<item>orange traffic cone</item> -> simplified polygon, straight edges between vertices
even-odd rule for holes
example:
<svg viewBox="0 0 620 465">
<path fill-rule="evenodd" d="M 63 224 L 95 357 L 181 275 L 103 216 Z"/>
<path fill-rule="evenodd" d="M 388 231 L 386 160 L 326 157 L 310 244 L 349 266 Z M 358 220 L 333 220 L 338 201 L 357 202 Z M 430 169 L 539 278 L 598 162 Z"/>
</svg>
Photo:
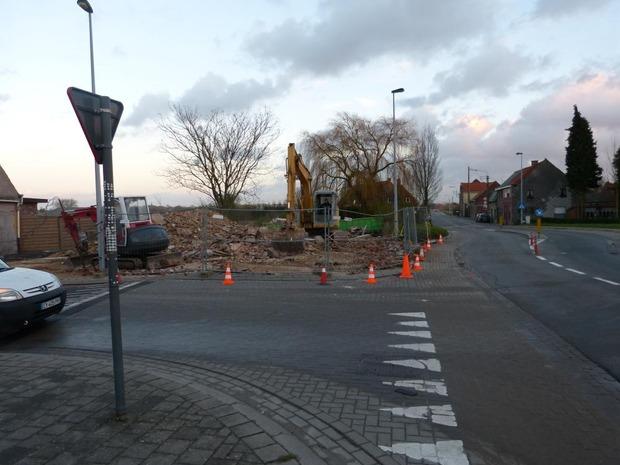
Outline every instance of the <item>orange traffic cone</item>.
<svg viewBox="0 0 620 465">
<path fill-rule="evenodd" d="M 411 273 L 410 265 L 409 261 L 409 257 L 407 253 L 405 253 L 403 257 L 402 271 L 400 275 L 401 280 L 402 279 L 410 279 L 414 277 Z"/>
<path fill-rule="evenodd" d="M 367 282 L 369 284 L 376 284 L 377 280 L 376 279 L 374 268 L 374 264 L 370 263 L 369 268 L 369 270 Z"/>
<path fill-rule="evenodd" d="M 441 234 L 439 235 L 438 244 L 442 245 L 444 243 L 442 235 Z"/>
<path fill-rule="evenodd" d="M 323 267 L 321 272 L 320 283 L 322 285 L 327 285 L 327 274 L 326 269 L 327 268 Z"/>
<path fill-rule="evenodd" d="M 423 269 L 421 264 L 419 255 L 416 255 L 415 258 L 413 270 L 415 272 L 422 271 Z"/>
<path fill-rule="evenodd" d="M 419 258 L 421 262 L 425 261 L 425 257 L 424 246 L 422 246 L 421 248 L 420 246 L 419 257 Z"/>
<path fill-rule="evenodd" d="M 426 247 L 427 251 L 431 249 L 431 245 L 430 238 L 427 238 L 427 242 Z"/>
<path fill-rule="evenodd" d="M 537 238 L 535 236 L 533 240 L 534 241 L 534 245 L 533 246 L 534 249 L 534 253 L 537 257 L 539 255 L 539 251 L 537 242 Z"/>
<path fill-rule="evenodd" d="M 233 285 L 234 283 L 234 279 L 233 281 L 230 263 L 228 263 L 226 267 L 225 273 L 225 277 L 223 283 L 225 285 Z"/>
</svg>

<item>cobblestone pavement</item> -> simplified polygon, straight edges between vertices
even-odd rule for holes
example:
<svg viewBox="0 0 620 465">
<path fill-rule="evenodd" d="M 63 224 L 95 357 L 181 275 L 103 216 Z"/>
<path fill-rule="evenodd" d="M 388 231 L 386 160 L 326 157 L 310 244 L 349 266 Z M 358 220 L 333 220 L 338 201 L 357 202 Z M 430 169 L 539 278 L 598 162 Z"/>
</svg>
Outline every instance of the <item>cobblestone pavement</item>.
<svg viewBox="0 0 620 465">
<path fill-rule="evenodd" d="M 112 419 L 111 369 L 108 354 L 71 350 L 54 350 L 45 352 L 0 353 L 0 463 L 4 465 L 21 464 L 150 464 L 235 464 L 268 463 L 307 464 L 403 464 L 408 462 L 402 454 L 393 456 L 372 443 L 378 438 L 389 443 L 413 435 L 432 446 L 434 438 L 431 428 L 413 419 L 395 417 L 379 408 L 389 406 L 371 395 L 291 371 L 254 368 L 250 370 L 210 364 L 197 360 L 171 361 L 139 356 L 126 356 L 126 390 L 129 415 L 125 422 Z"/>
</svg>

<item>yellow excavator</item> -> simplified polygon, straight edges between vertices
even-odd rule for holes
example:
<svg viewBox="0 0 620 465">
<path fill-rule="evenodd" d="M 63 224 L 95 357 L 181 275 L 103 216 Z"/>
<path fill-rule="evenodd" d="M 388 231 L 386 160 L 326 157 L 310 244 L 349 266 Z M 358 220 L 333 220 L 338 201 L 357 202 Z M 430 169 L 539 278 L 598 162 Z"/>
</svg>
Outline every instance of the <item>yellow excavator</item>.
<svg viewBox="0 0 620 465">
<path fill-rule="evenodd" d="M 327 190 L 317 190 L 314 194 L 311 190 L 312 175 L 303 162 L 301 154 L 297 153 L 294 143 L 289 143 L 288 147 L 287 168 L 286 176 L 288 185 L 287 198 L 287 206 L 289 210 L 287 217 L 288 222 L 291 226 L 297 223 L 295 211 L 297 207 L 296 196 L 296 180 L 299 179 L 301 189 L 299 225 L 311 234 L 322 234 L 326 228 L 337 228 L 340 220 L 336 192 Z"/>
</svg>

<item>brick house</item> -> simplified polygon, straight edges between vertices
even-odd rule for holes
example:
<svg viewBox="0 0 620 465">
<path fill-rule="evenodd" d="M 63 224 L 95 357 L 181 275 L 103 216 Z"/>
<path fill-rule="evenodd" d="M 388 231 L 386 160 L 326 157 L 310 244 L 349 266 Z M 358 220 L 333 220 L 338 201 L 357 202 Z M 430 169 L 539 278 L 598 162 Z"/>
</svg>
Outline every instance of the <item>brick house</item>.
<svg viewBox="0 0 620 465">
<path fill-rule="evenodd" d="M 459 205 L 461 216 L 472 216 L 473 212 L 472 203 L 475 198 L 487 189 L 487 183 L 479 181 L 478 179 L 474 179 L 472 182 L 460 184 L 459 201 Z"/>
<path fill-rule="evenodd" d="M 548 160 L 539 161 L 533 160 L 530 166 L 523 168 L 523 186 L 524 218 L 525 222 L 529 216 L 532 222 L 535 215 L 535 211 L 540 208 L 543 212 L 543 217 L 550 218 L 564 218 L 571 205 L 570 194 L 567 187 L 567 182 L 565 174 Z M 520 220 L 519 204 L 521 199 L 521 170 L 517 170 L 495 190 L 497 195 L 495 200 L 497 220 L 507 224 L 518 224 Z"/>
<path fill-rule="evenodd" d="M 591 190 L 585 194 L 584 214 L 587 219 L 599 218 L 613 218 L 617 216 L 616 207 L 616 187 L 614 183 L 607 182 L 598 188 Z M 568 212 L 567 217 L 572 218 L 578 218 L 578 209 L 577 205 L 573 205 Z"/>
<path fill-rule="evenodd" d="M 473 198 L 471 206 L 472 217 L 479 213 L 491 213 L 490 208 L 490 199 L 494 192 L 497 187 L 499 187 L 499 182 L 494 181 L 489 183 L 486 189 Z"/>
</svg>

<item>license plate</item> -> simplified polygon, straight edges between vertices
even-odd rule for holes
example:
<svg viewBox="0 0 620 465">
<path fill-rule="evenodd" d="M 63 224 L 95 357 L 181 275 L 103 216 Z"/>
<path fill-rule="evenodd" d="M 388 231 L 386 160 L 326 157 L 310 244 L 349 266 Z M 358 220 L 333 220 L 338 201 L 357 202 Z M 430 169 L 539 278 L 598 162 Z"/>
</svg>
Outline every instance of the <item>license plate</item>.
<svg viewBox="0 0 620 465">
<path fill-rule="evenodd" d="M 61 297 L 57 297 L 55 298 L 50 300 L 42 303 L 41 306 L 41 310 L 44 310 L 52 307 L 60 303 L 61 301 Z"/>
</svg>

